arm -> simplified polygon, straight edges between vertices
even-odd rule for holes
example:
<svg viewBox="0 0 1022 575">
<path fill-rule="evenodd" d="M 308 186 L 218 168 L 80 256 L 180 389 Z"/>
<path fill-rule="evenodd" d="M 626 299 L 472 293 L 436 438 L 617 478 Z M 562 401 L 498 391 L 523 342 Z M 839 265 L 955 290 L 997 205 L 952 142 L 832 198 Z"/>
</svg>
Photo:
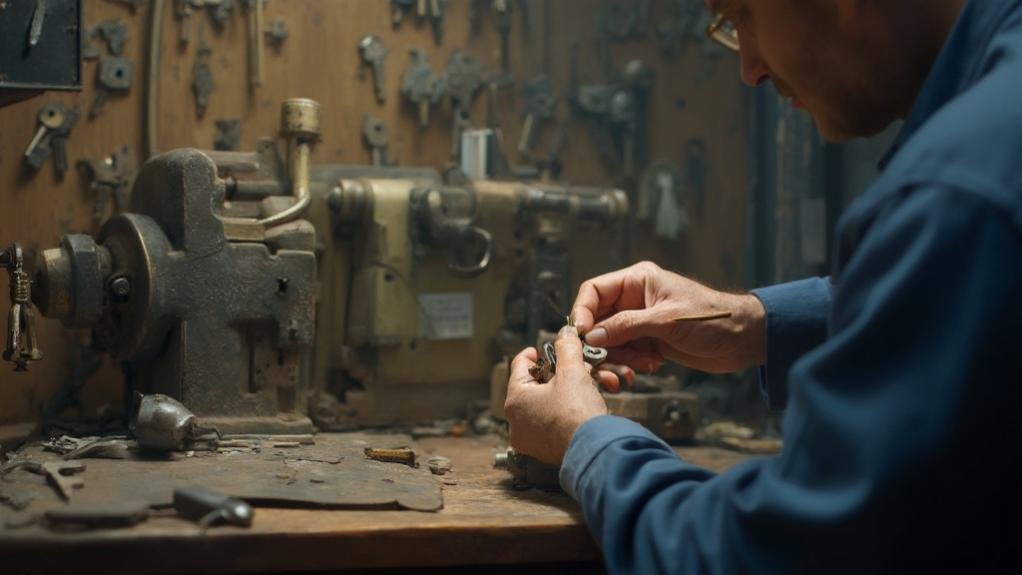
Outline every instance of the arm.
<svg viewBox="0 0 1022 575">
<path fill-rule="evenodd" d="M 753 290 L 752 294 L 760 300 L 766 312 L 765 363 L 760 369 L 760 382 L 762 391 L 771 409 L 782 410 L 787 402 L 787 384 L 790 368 L 796 361 L 812 349 L 823 343 L 826 337 L 827 319 L 831 310 L 833 295 L 833 285 L 829 278 L 810 278 L 804 280 Z"/>
<path fill-rule="evenodd" d="M 637 425 L 609 416 L 590 418 L 574 435 L 562 467 L 561 484 L 581 502 L 588 525 L 603 549 L 611 572 L 817 572 L 833 570 L 865 572 L 886 566 L 893 549 L 901 556 L 933 558 L 967 547 L 970 536 L 979 541 L 993 529 L 977 518 L 1011 492 L 1017 498 L 1017 474 L 994 462 L 1016 451 L 1022 436 L 1015 411 L 1022 402 L 1022 391 L 1010 369 L 1016 362 L 1017 333 L 1022 327 L 1022 242 L 1019 231 L 982 200 L 960 191 L 924 188 L 894 201 L 875 219 L 866 238 L 846 266 L 835 294 L 832 337 L 791 369 L 790 402 L 784 422 L 785 451 L 780 457 L 750 461 L 718 476 L 680 461 L 668 447 Z M 909 549 L 905 543 L 923 540 L 927 548 Z"/>
</svg>

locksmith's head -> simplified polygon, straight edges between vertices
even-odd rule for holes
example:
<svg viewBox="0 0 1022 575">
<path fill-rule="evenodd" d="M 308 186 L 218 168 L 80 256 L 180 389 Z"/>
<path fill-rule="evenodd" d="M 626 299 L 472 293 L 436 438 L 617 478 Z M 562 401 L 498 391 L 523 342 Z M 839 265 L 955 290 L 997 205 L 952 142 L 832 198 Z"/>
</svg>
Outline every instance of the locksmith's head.
<svg viewBox="0 0 1022 575">
<path fill-rule="evenodd" d="M 771 80 L 781 96 L 793 99 L 793 104 L 811 114 L 823 136 L 832 141 L 875 135 L 894 121 L 907 115 L 936 59 L 966 0 L 705 0 L 712 13 L 724 15 L 737 31 L 743 81 L 755 87 Z"/>
</svg>

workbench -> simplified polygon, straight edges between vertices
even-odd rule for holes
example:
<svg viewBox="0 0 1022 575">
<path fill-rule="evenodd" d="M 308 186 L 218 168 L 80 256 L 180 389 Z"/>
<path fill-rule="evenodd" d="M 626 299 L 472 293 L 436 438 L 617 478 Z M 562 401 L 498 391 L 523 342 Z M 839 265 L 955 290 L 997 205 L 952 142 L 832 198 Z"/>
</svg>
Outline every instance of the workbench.
<svg viewBox="0 0 1022 575">
<path fill-rule="evenodd" d="M 100 567 L 103 573 L 132 572 L 191 572 L 196 573 L 291 572 L 357 569 L 431 567 L 583 564 L 599 572 L 600 552 L 583 523 L 580 507 L 563 493 L 516 489 L 508 472 L 493 468 L 493 454 L 507 447 L 499 436 L 423 438 L 413 445 L 422 458 L 432 454 L 447 456 L 454 464 L 451 473 L 435 478 L 443 483 L 444 508 L 438 512 L 383 510 L 361 511 L 269 508 L 257 507 L 252 528 L 216 527 L 202 535 L 196 525 L 159 510 L 146 522 L 131 528 L 64 534 L 37 528 L 0 532 L 0 554 L 4 573 L 29 573 L 82 572 L 83 566 Z M 678 447 L 677 452 L 689 462 L 722 472 L 749 456 L 713 447 Z"/>
</svg>

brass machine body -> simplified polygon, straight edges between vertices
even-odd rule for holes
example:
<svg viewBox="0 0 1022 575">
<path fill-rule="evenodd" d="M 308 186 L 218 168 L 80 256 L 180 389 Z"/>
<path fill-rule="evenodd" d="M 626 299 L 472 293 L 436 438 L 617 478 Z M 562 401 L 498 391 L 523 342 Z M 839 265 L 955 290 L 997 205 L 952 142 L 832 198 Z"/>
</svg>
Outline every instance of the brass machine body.
<svg viewBox="0 0 1022 575">
<path fill-rule="evenodd" d="M 306 368 L 314 334 L 316 292 L 315 229 L 300 217 L 308 203 L 308 152 L 318 133 L 318 105 L 306 99 L 284 102 L 282 131 L 291 151 L 294 198 L 278 194 L 275 200 L 241 208 L 226 199 L 229 181 L 220 177 L 212 155 L 191 149 L 176 150 L 153 158 L 142 167 L 134 185 L 130 212 L 110 218 L 96 238 L 72 234 L 63 238 L 60 247 L 44 251 L 40 256 L 33 299 L 45 317 L 59 318 L 70 327 L 93 327 L 94 342 L 125 364 L 126 384 L 134 391 L 165 394 L 182 402 L 206 423 L 224 432 L 295 433 L 313 430 L 305 408 Z"/>
<path fill-rule="evenodd" d="M 446 187 L 433 170 L 372 169 L 322 165 L 313 172 L 313 199 L 309 214 L 324 242 L 319 273 L 325 287 L 321 296 L 313 365 L 314 394 L 309 413 L 320 427 L 341 429 L 355 425 L 377 426 L 463 416 L 469 403 L 488 401 L 493 367 L 534 342 L 538 330 L 562 324 L 580 281 L 622 265 L 620 230 L 628 212 L 628 198 L 619 190 L 501 181 L 474 181 Z"/>
</svg>

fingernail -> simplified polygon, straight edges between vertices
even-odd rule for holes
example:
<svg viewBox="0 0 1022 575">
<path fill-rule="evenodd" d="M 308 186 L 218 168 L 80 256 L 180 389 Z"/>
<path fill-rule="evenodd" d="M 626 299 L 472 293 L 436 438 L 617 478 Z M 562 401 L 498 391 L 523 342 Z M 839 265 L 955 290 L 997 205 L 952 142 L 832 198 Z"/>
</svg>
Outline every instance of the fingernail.
<svg viewBox="0 0 1022 575">
<path fill-rule="evenodd" d="M 598 327 L 590 331 L 586 336 L 586 342 L 590 345 L 596 347 L 602 347 L 608 340 L 608 331 L 603 327 Z"/>
<path fill-rule="evenodd" d="M 566 325 L 560 330 L 559 337 L 573 337 L 578 338 L 578 330 L 572 325 Z"/>
</svg>

